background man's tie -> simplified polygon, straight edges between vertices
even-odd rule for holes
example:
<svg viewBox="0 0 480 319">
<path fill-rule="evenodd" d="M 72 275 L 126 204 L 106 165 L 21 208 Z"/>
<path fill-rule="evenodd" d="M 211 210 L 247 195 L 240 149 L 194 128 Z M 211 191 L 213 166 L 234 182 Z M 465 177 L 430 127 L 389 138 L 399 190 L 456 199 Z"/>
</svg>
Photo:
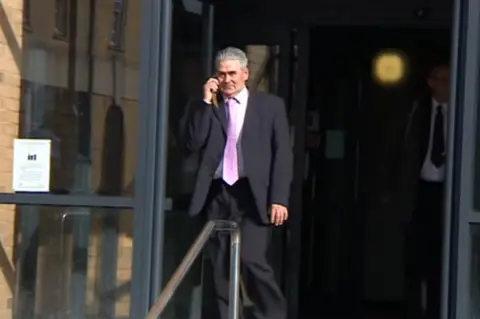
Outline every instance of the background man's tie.
<svg viewBox="0 0 480 319">
<path fill-rule="evenodd" d="M 441 105 L 436 107 L 436 111 L 434 127 L 432 147 L 431 156 L 431 160 L 433 164 L 437 167 L 439 167 L 443 165 L 445 161 L 445 144 L 444 121 L 443 110 Z"/>
<path fill-rule="evenodd" d="M 237 139 L 238 141 L 237 132 L 237 119 L 235 109 L 237 102 L 234 98 L 231 98 L 226 101 L 226 109 L 228 116 L 228 121 L 227 138 L 226 145 L 224 153 L 223 162 L 223 179 L 227 184 L 232 185 L 238 180 L 238 170 L 237 147 Z"/>
</svg>

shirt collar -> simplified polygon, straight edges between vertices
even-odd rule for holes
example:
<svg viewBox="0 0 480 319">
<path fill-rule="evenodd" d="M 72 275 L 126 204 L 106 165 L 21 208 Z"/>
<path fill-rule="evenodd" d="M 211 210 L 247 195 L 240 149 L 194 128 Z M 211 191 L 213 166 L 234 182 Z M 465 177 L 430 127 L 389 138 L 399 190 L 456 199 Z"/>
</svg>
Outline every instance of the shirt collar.
<svg viewBox="0 0 480 319">
<path fill-rule="evenodd" d="M 447 103 L 439 103 L 436 99 L 432 97 L 432 107 L 435 108 L 440 105 L 443 107 L 441 108 L 445 110 L 447 105 Z"/>
<path fill-rule="evenodd" d="M 247 88 L 245 86 L 237 95 L 233 97 L 238 103 L 242 105 L 246 105 L 248 100 L 249 94 L 249 92 Z M 224 98 L 225 101 L 229 99 L 225 97 Z"/>
</svg>

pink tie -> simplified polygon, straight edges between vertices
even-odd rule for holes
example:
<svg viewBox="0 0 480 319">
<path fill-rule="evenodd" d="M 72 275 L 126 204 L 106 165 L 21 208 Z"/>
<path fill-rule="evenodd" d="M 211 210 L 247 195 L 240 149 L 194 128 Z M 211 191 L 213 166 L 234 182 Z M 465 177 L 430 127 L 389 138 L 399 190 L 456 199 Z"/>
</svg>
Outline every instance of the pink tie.
<svg viewBox="0 0 480 319">
<path fill-rule="evenodd" d="M 227 108 L 228 120 L 227 140 L 224 152 L 223 163 L 223 179 L 227 184 L 232 185 L 239 179 L 238 172 L 237 148 L 236 119 L 235 112 L 234 108 L 237 102 L 234 98 L 230 98 L 226 103 Z"/>
</svg>

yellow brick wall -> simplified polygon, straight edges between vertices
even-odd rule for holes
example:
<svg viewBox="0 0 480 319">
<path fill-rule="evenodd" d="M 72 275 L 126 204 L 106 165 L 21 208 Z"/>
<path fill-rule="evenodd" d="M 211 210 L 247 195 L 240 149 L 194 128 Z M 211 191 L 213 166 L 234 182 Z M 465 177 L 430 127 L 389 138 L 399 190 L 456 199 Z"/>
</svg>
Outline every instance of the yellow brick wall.
<svg viewBox="0 0 480 319">
<path fill-rule="evenodd" d="M 53 163 L 52 172 L 53 185 L 70 189 L 74 182 L 74 167 L 76 156 L 77 119 L 69 100 L 68 87 L 68 42 L 53 38 L 54 22 L 54 0 L 31 0 L 31 22 L 28 28 L 23 26 L 23 0 L 5 0 L 0 2 L 0 108 L 0 192 L 12 192 L 12 174 L 13 140 L 25 133 L 25 120 L 30 114 L 21 108 L 22 90 L 22 80 L 43 84 L 55 88 L 56 99 L 53 106 L 53 131 L 62 138 L 61 154 L 63 161 Z M 95 40 L 95 77 L 91 113 L 91 154 L 92 160 L 90 188 L 92 192 L 98 189 L 101 180 L 104 125 L 106 113 L 116 91 L 116 100 L 124 114 L 125 141 L 124 186 L 123 195 L 132 196 L 136 163 L 140 45 L 141 1 L 128 1 L 128 22 L 125 31 L 125 51 L 113 51 L 108 47 L 113 18 L 113 0 L 98 1 Z M 68 270 L 69 265 L 59 267 L 60 259 L 66 252 L 60 250 L 60 239 L 68 246 L 72 236 L 60 233 L 59 217 L 65 212 L 65 208 L 40 207 L 36 212 L 41 214 L 39 263 L 38 270 L 36 312 L 44 314 L 52 313 L 58 309 L 58 304 L 66 300 L 68 296 L 59 296 L 55 288 L 65 289 L 69 278 L 59 277 L 58 272 Z M 16 245 L 17 213 L 21 208 L 14 205 L 0 205 L 0 305 L 0 319 L 11 318 L 15 283 L 15 268 L 13 256 Z M 78 22 L 76 70 L 76 91 L 87 91 L 87 81 L 89 1 L 78 1 Z M 121 211 L 120 215 L 120 231 L 117 274 L 117 283 L 120 287 L 131 279 L 132 249 L 132 211 Z M 95 216 L 90 238 L 90 244 L 86 308 L 93 312 L 98 306 L 98 296 L 95 289 L 99 274 L 97 253 L 101 246 L 99 238 L 99 211 L 92 210 Z M 129 311 L 129 297 L 127 292 L 117 299 L 117 316 L 127 316 Z M 117 78 L 113 77 L 112 67 L 115 59 L 117 67 Z"/>
<path fill-rule="evenodd" d="M 13 139 L 18 137 L 20 111 L 20 87 L 22 52 L 22 40 L 23 30 L 22 18 L 23 0 L 8 0 L 0 2 L 0 14 L 6 16 L 8 20 L 0 18 L 2 22 L 0 30 L 0 155 L 0 192 L 11 192 L 13 147 Z M 15 226 L 15 205 L 0 205 L 0 267 L 2 271 L 0 275 L 0 318 L 12 318 L 12 311 L 15 276 L 13 257 L 15 242 L 14 232 Z"/>
</svg>

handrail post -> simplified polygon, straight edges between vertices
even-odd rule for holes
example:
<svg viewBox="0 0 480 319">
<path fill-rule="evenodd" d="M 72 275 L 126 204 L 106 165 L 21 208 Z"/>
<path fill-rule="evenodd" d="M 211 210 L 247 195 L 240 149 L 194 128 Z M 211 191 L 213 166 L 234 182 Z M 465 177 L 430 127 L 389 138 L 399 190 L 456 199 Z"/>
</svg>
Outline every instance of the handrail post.
<svg viewBox="0 0 480 319">
<path fill-rule="evenodd" d="M 204 227 L 192 246 L 191 247 L 162 292 L 155 304 L 151 308 L 146 318 L 147 319 L 156 319 L 163 311 L 165 309 L 171 298 L 182 281 L 199 254 L 201 250 L 209 239 L 216 226 L 216 222 L 210 220 Z"/>
<path fill-rule="evenodd" d="M 229 312 L 229 319 L 239 319 L 240 305 L 240 261 L 241 243 L 241 239 L 240 228 L 237 226 L 232 230 L 231 235 L 230 260 L 230 271 Z"/>
<path fill-rule="evenodd" d="M 237 223 L 230 221 L 217 220 L 215 221 L 209 221 L 204 227 L 202 231 L 193 244 L 162 292 L 159 298 L 151 308 L 146 319 L 156 319 L 163 312 L 177 288 L 194 262 L 214 231 L 223 231 L 228 230 L 231 234 L 230 261 L 229 313 L 229 319 L 239 319 L 240 313 L 240 265 L 241 243 L 241 232 Z"/>
</svg>

